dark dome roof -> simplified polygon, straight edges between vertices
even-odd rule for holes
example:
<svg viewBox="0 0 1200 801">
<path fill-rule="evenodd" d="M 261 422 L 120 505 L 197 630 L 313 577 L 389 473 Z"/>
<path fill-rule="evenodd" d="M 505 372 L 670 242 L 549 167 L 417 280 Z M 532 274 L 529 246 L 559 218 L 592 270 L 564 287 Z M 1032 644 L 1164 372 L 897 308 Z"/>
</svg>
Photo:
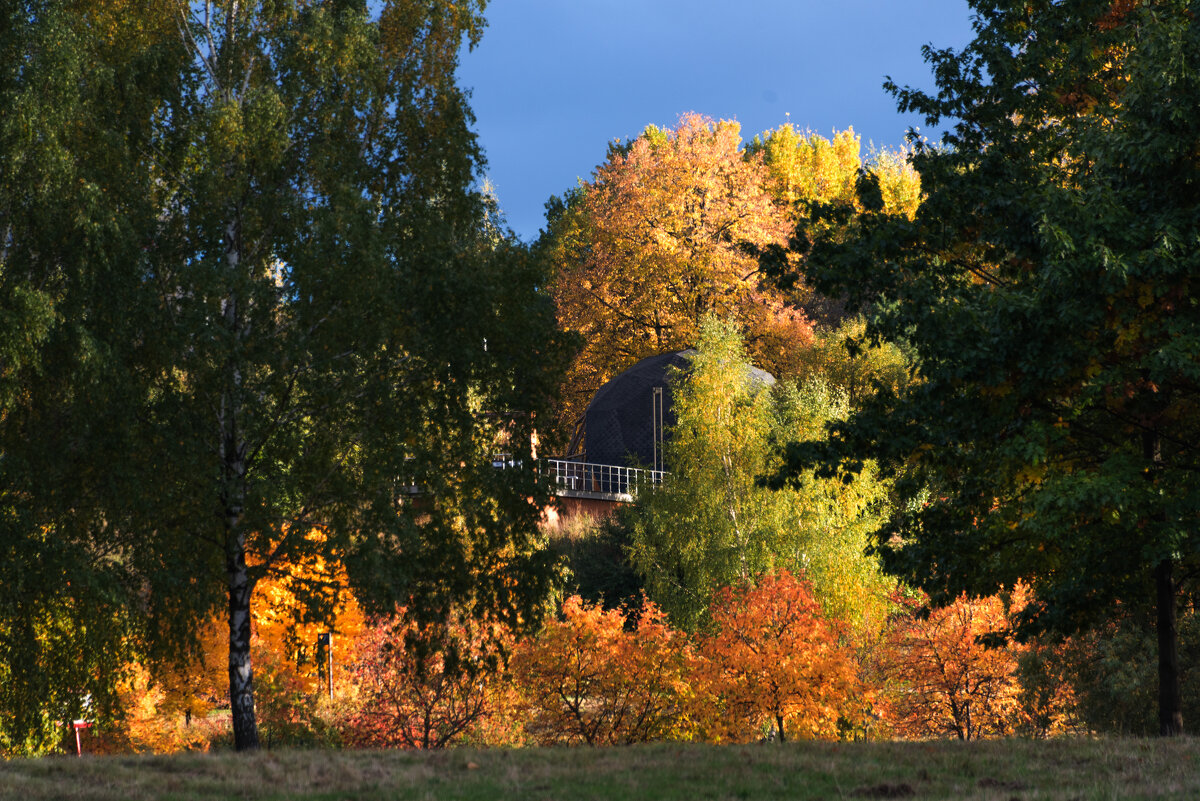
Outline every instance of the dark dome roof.
<svg viewBox="0 0 1200 801">
<path fill-rule="evenodd" d="M 662 427 L 668 432 L 676 423 L 673 406 L 669 373 L 672 367 L 687 371 L 694 350 L 689 349 L 645 358 L 607 382 L 596 392 L 584 415 L 586 462 L 637 467 L 653 467 L 655 451 L 654 388 L 663 388 Z M 775 384 L 774 376 L 757 368 L 751 368 L 749 379 L 765 386 Z"/>
</svg>

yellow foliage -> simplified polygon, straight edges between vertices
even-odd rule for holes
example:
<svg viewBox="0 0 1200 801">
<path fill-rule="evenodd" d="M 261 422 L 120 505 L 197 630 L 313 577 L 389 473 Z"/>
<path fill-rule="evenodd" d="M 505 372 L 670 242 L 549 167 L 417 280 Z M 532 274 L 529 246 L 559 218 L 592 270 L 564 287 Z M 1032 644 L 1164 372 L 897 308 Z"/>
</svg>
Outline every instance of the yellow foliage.
<svg viewBox="0 0 1200 801">
<path fill-rule="evenodd" d="M 761 156 L 769 172 L 768 188 L 777 200 L 798 214 L 803 211 L 796 203 L 815 202 L 847 206 L 861 210 L 856 191 L 859 170 L 866 167 L 879 178 L 885 212 L 913 217 L 920 202 L 920 179 L 904 151 L 883 150 L 876 152 L 865 162 L 861 154 L 860 139 L 851 128 L 834 133 L 831 140 L 810 131 L 800 132 L 789 123 L 756 137 L 747 149 L 748 153 Z"/>
<path fill-rule="evenodd" d="M 856 172 L 862 165 L 859 137 L 850 129 L 835 133 L 831 141 L 811 131 L 800 132 L 790 123 L 756 137 L 748 150 L 752 153 L 761 153 L 770 175 L 768 186 L 774 196 L 789 206 L 797 201 L 854 204 Z"/>
</svg>

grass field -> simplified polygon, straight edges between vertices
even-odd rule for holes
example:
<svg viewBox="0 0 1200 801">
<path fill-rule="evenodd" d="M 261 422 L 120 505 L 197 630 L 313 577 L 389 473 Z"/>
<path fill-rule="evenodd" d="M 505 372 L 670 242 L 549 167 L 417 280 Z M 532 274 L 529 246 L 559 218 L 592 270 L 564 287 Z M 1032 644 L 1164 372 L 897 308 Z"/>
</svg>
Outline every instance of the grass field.
<svg viewBox="0 0 1200 801">
<path fill-rule="evenodd" d="M 306 801 L 362 801 L 380 799 L 634 799 L 862 799 L 895 798 L 946 799 L 1200 799 L 1200 739 L 1185 738 L 1172 741 L 1128 739 L 911 743 L 811 743 L 722 747 L 670 744 L 604 749 L 457 750 L 432 753 L 344 751 L 270 751 L 244 757 L 230 753 L 132 757 L 60 757 L 0 762 L 0 799 L 116 801 L 226 799 L 302 799 Z"/>
</svg>

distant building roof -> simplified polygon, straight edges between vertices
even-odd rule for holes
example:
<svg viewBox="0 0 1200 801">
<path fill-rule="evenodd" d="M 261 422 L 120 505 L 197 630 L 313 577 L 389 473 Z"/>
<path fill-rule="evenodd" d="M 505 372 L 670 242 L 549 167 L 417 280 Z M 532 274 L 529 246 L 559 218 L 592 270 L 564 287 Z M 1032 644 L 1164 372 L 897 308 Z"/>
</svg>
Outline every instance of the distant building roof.
<svg viewBox="0 0 1200 801">
<path fill-rule="evenodd" d="M 606 383 L 594 395 L 584 414 L 584 458 L 588 463 L 655 468 L 656 432 L 659 443 L 676 422 L 669 373 L 672 367 L 685 371 L 689 368 L 693 349 L 655 355 L 641 360 Z M 753 367 L 750 372 L 750 379 L 765 386 L 773 385 L 776 381 L 770 373 Z M 655 388 L 662 388 L 661 410 L 655 410 Z"/>
</svg>

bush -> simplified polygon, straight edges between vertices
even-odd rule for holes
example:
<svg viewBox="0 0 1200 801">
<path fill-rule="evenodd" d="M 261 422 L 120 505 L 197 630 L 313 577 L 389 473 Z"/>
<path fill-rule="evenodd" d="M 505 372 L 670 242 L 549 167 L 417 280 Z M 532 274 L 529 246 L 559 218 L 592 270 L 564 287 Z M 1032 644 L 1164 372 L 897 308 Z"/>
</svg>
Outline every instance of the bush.
<svg viewBox="0 0 1200 801">
<path fill-rule="evenodd" d="M 691 692 L 686 675 L 690 653 L 684 635 L 668 627 L 660 610 L 648 601 L 636 612 L 636 628 L 627 628 L 626 614 L 584 602 L 578 595 L 565 600 L 562 620 L 549 621 L 538 636 L 519 645 L 514 655 L 512 671 L 532 713 L 531 734 L 541 744 L 615 745 L 688 736 L 683 712 Z"/>
</svg>

